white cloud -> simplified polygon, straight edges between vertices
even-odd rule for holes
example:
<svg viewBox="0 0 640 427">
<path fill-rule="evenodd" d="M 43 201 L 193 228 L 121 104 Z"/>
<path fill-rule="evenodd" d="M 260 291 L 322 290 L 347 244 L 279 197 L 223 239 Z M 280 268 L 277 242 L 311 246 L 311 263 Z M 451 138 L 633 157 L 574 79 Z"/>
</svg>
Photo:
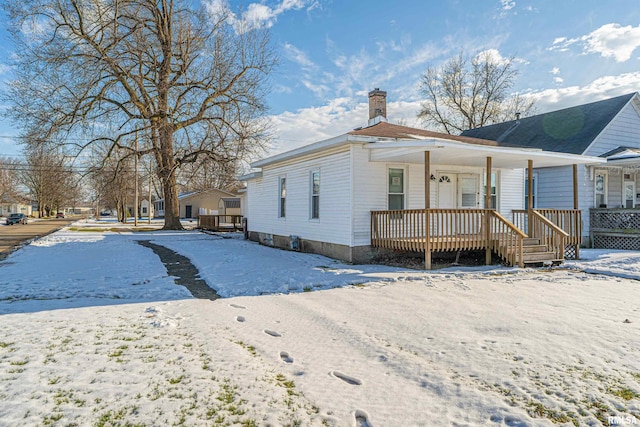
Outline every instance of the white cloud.
<svg viewBox="0 0 640 427">
<path fill-rule="evenodd" d="M 504 11 L 508 11 L 512 9 L 516 6 L 516 2 L 511 0 L 500 0 L 501 6 L 501 10 Z"/>
<path fill-rule="evenodd" d="M 533 97 L 537 100 L 535 105 L 538 111 L 542 113 L 568 107 L 601 100 L 628 93 L 636 92 L 640 86 L 640 70 L 639 72 L 627 73 L 619 75 L 604 76 L 597 79 L 584 86 L 574 86 L 551 89 L 547 89 L 535 92 L 529 92 L 528 95 Z"/>
<path fill-rule="evenodd" d="M 332 100 L 324 106 L 304 108 L 294 112 L 287 112 L 269 117 L 276 129 L 275 145 L 270 154 L 275 154 L 294 149 L 307 144 L 331 138 L 348 132 L 357 127 L 366 125 L 368 117 L 368 102 L 358 102 L 352 97 L 340 97 Z M 395 101 L 388 103 L 387 108 L 391 124 L 401 119 L 408 126 L 418 126 L 416 115 L 420 107 L 419 101 Z M 358 96 L 358 101 L 366 99 Z"/>
<path fill-rule="evenodd" d="M 304 52 L 296 47 L 289 43 L 285 43 L 283 47 L 284 51 L 286 57 L 299 65 L 304 69 L 310 69 L 317 68 L 316 64 L 313 63 Z"/>
<path fill-rule="evenodd" d="M 277 21 L 278 16 L 290 10 L 299 10 L 306 7 L 309 10 L 316 8 L 318 4 L 317 0 L 284 0 L 272 7 L 262 3 L 250 3 L 242 12 L 240 17 L 232 11 L 227 0 L 205 0 L 205 6 L 210 14 L 215 17 L 227 16 L 228 21 L 235 29 L 239 33 L 253 29 L 266 28 L 272 27 Z"/>
<path fill-rule="evenodd" d="M 564 81 L 565 80 L 561 77 L 554 77 L 554 80 L 553 78 L 554 83 L 558 84 L 562 84 Z"/>
<path fill-rule="evenodd" d="M 558 75 L 560 73 L 560 69 L 557 67 L 553 67 L 551 71 L 549 72 L 553 75 Z"/>
<path fill-rule="evenodd" d="M 606 24 L 586 35 L 571 39 L 564 37 L 554 39 L 553 43 L 549 50 L 562 51 L 566 51 L 573 45 L 577 44 L 581 45 L 584 53 L 594 53 L 599 54 L 604 57 L 613 57 L 616 62 L 625 62 L 629 60 L 634 52 L 640 45 L 640 25 L 636 27 L 628 26 L 623 27 L 616 23 Z"/>
</svg>

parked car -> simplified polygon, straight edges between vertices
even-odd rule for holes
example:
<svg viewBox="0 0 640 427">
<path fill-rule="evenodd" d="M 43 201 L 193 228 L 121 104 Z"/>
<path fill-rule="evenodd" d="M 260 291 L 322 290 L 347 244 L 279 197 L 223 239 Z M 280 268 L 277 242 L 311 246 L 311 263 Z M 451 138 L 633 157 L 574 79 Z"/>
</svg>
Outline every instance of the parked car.
<svg viewBox="0 0 640 427">
<path fill-rule="evenodd" d="M 56 218 L 65 218 L 65 214 L 62 212 L 57 212 L 56 214 Z"/>
<path fill-rule="evenodd" d="M 6 223 L 7 225 L 20 224 L 27 224 L 27 218 L 25 214 L 19 213 L 11 213 L 8 218 L 7 216 Z"/>
</svg>

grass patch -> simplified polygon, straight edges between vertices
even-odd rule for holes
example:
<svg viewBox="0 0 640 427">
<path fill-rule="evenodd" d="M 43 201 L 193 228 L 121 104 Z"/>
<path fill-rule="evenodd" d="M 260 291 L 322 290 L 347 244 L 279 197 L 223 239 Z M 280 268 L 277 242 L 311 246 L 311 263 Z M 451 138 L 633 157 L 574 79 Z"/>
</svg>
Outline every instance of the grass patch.
<svg viewBox="0 0 640 427">
<path fill-rule="evenodd" d="M 627 401 L 640 398 L 640 394 L 639 394 L 628 388 L 624 388 L 616 389 L 609 388 L 607 391 L 608 393 L 621 398 Z"/>
</svg>

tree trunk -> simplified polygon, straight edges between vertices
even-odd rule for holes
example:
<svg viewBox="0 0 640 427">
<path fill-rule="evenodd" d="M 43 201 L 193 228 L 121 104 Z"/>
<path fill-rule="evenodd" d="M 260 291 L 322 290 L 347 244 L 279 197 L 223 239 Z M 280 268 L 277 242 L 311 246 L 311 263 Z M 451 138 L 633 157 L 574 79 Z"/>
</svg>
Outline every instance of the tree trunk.
<svg viewBox="0 0 640 427">
<path fill-rule="evenodd" d="M 163 180 L 163 185 L 165 200 L 165 220 L 163 229 L 168 230 L 182 230 L 183 228 L 180 221 L 180 213 L 176 178 L 175 173 L 172 173 Z"/>
</svg>

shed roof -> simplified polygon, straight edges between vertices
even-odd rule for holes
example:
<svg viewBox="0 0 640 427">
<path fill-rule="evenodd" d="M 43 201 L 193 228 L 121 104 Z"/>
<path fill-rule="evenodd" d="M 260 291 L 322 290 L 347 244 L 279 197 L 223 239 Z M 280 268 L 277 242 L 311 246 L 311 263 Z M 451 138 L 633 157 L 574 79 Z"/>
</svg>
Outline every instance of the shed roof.
<svg viewBox="0 0 640 427">
<path fill-rule="evenodd" d="M 220 201 L 226 209 L 240 208 L 241 206 L 241 199 L 239 198 L 221 198 Z"/>
<path fill-rule="evenodd" d="M 620 111 L 637 93 L 631 93 L 625 95 L 524 118 L 463 131 L 462 136 L 495 140 L 501 145 L 515 146 L 575 154 L 583 154 L 594 140 Z"/>
</svg>

